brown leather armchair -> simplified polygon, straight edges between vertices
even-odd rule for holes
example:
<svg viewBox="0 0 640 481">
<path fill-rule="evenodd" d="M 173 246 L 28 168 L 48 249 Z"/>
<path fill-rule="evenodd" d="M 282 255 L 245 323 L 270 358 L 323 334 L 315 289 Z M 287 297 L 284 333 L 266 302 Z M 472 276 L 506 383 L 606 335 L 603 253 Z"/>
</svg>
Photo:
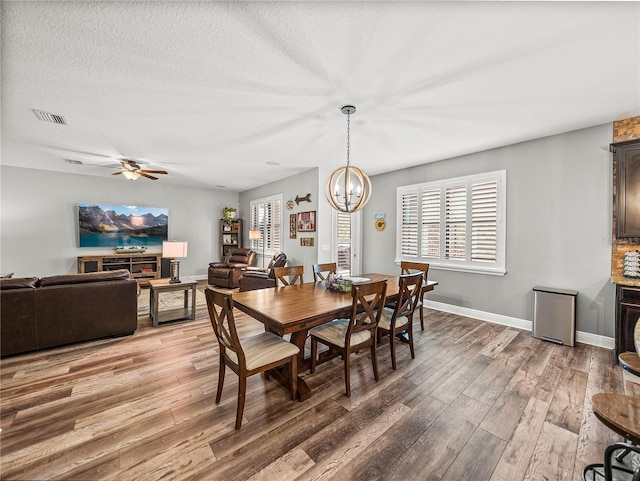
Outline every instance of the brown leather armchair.
<svg viewBox="0 0 640 481">
<path fill-rule="evenodd" d="M 276 280 L 273 269 L 277 267 L 285 267 L 287 260 L 286 254 L 282 252 L 278 252 L 272 259 L 265 270 L 255 270 L 245 271 L 238 281 L 240 292 L 267 288 L 276 286 Z"/>
<path fill-rule="evenodd" d="M 223 262 L 213 262 L 209 264 L 208 275 L 208 284 L 219 287 L 230 288 L 234 288 L 238 287 L 238 279 L 242 276 L 244 268 L 255 266 L 257 259 L 256 252 L 248 248 L 231 248 L 228 252 Z"/>
</svg>

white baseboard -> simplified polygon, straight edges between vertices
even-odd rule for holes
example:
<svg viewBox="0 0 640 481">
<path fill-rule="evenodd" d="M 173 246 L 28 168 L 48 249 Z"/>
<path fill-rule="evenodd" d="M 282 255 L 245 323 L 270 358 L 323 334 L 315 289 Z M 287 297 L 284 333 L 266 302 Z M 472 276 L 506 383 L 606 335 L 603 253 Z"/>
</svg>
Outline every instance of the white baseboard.
<svg viewBox="0 0 640 481">
<path fill-rule="evenodd" d="M 528 320 L 478 310 L 429 300 L 425 300 L 425 307 L 441 311 L 464 316 L 484 321 L 530 331 L 532 330 L 532 322 Z M 615 341 L 613 338 L 580 331 L 576 331 L 576 341 L 578 342 L 608 349 L 614 349 Z"/>
</svg>

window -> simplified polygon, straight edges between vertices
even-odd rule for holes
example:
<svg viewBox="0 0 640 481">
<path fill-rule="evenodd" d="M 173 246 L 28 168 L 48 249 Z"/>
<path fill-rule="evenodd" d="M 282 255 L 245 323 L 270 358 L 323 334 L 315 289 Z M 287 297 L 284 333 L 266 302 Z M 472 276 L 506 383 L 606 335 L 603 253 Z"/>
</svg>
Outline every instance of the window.
<svg viewBox="0 0 640 481">
<path fill-rule="evenodd" d="M 251 248 L 260 254 L 264 253 L 264 256 L 271 256 L 281 250 L 282 244 L 282 212 L 283 198 L 282 194 L 276 195 L 255 200 L 250 202 L 250 230 L 259 230 L 262 234 L 261 238 L 257 240 L 251 240 Z"/>
<path fill-rule="evenodd" d="M 351 214 L 347 213 L 337 212 L 337 273 L 339 275 L 347 276 L 351 275 L 351 255 L 352 239 Z"/>
<path fill-rule="evenodd" d="M 506 170 L 493 172 L 408 186 L 399 187 L 397 191 L 397 206 L 400 225 L 397 235 L 397 260 L 411 260 L 427 262 L 434 268 L 505 275 L 505 247 L 506 227 L 505 222 Z"/>
</svg>

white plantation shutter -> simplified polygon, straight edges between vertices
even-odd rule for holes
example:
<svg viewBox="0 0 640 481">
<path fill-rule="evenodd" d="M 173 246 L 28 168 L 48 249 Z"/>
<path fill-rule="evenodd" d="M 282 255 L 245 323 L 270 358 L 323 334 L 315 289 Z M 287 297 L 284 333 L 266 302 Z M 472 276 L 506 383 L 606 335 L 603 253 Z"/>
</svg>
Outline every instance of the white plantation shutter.
<svg viewBox="0 0 640 481">
<path fill-rule="evenodd" d="M 440 190 L 429 190 L 422 193 L 422 213 L 421 217 L 422 221 L 421 244 L 421 256 L 427 258 L 440 258 L 440 219 L 441 203 Z"/>
<path fill-rule="evenodd" d="M 351 216 L 351 214 L 338 212 L 337 217 L 337 274 L 342 275 L 351 275 Z"/>
<path fill-rule="evenodd" d="M 282 194 L 270 197 L 251 201 L 250 206 L 250 229 L 257 229 L 264 233 L 261 239 L 251 241 L 251 248 L 262 254 L 264 241 L 264 252 L 267 257 L 281 250 L 282 242 Z"/>
<path fill-rule="evenodd" d="M 497 258 L 498 231 L 497 228 L 497 205 L 498 201 L 497 190 L 497 181 L 474 184 L 472 186 L 471 227 L 471 257 L 472 261 L 485 262 L 495 262 Z"/>
<path fill-rule="evenodd" d="M 452 187 L 445 188 L 445 257 L 448 259 L 460 259 L 464 260 L 466 257 L 466 222 L 467 194 L 465 184 Z"/>
<path fill-rule="evenodd" d="M 408 192 L 402 195 L 401 214 L 401 239 L 400 248 L 402 256 L 415 257 L 418 255 L 418 193 L 417 190 L 414 192 Z"/>
<path fill-rule="evenodd" d="M 506 274 L 505 263 L 505 245 L 506 227 L 504 223 L 504 214 L 506 194 L 506 170 L 403 187 L 398 188 L 397 213 L 400 225 L 397 231 L 396 260 L 410 260 L 427 262 L 435 268 L 502 275 Z"/>
</svg>

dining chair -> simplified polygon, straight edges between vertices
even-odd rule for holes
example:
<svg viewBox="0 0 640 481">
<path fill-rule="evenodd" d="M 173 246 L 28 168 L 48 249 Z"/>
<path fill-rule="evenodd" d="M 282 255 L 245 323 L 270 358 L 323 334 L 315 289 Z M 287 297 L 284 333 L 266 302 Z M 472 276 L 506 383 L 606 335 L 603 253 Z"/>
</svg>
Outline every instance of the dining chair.
<svg viewBox="0 0 640 481">
<path fill-rule="evenodd" d="M 325 263 L 323 264 L 313 264 L 313 270 L 314 282 L 323 281 L 331 274 L 335 274 L 337 270 L 337 263 Z"/>
<path fill-rule="evenodd" d="M 319 342 L 327 346 L 332 350 L 341 354 L 344 364 L 344 373 L 347 398 L 351 396 L 350 379 L 350 354 L 368 347 L 371 349 L 371 358 L 375 380 L 379 379 L 376 354 L 377 340 L 376 330 L 382 313 L 386 296 L 387 283 L 386 279 L 381 281 L 352 286 L 352 304 L 349 319 L 341 318 L 313 328 L 309 332 L 311 339 L 311 373 L 315 372 L 317 361 L 317 343 Z"/>
<path fill-rule="evenodd" d="M 299 284 L 303 283 L 304 266 L 300 265 L 298 266 L 288 266 L 284 267 L 274 268 L 274 274 L 277 280 L 284 286 Z"/>
<path fill-rule="evenodd" d="M 419 271 L 423 273 L 423 284 L 426 284 L 428 277 L 429 264 L 425 263 L 405 261 L 401 261 L 401 274 L 411 274 Z M 420 292 L 420 299 L 417 308 L 419 309 L 421 330 L 425 331 L 424 330 L 424 292 Z"/>
<path fill-rule="evenodd" d="M 415 359 L 413 336 L 413 315 L 418 303 L 420 302 L 420 295 L 422 291 L 423 276 L 421 272 L 413 274 L 403 275 L 399 276 L 399 295 L 398 299 L 393 307 L 384 307 L 378 326 L 378 340 L 385 335 L 390 336 L 390 350 L 392 366 L 393 370 L 396 370 L 396 358 L 395 341 L 399 340 L 409 344 L 412 359 Z M 405 333 L 407 337 L 402 336 Z"/>
<path fill-rule="evenodd" d="M 296 401 L 297 389 L 297 357 L 300 349 L 293 344 L 270 332 L 264 332 L 241 340 L 238 335 L 233 313 L 233 300 L 231 295 L 206 288 L 205 292 L 209 315 L 212 326 L 219 344 L 219 372 L 216 399 L 216 404 L 220 403 L 227 366 L 239 376 L 238 396 L 235 429 L 239 430 L 241 426 L 246 394 L 246 381 L 248 377 L 281 366 L 289 364 L 290 387 L 291 399 Z"/>
</svg>

